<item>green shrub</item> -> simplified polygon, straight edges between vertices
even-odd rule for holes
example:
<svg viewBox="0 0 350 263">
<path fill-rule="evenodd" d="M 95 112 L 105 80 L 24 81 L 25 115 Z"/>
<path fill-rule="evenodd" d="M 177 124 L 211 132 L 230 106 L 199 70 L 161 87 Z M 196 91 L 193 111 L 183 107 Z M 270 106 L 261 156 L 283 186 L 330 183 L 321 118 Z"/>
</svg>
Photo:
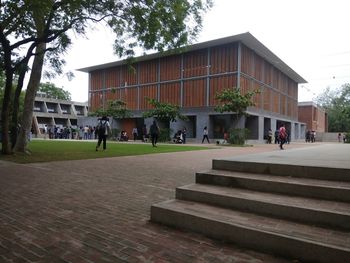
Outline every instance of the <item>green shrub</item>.
<svg viewBox="0 0 350 263">
<path fill-rule="evenodd" d="M 172 131 L 171 129 L 167 128 L 160 128 L 160 132 L 158 140 L 160 142 L 168 142 L 172 139 L 170 139 L 170 134 Z"/>
<path fill-rule="evenodd" d="M 244 145 L 249 135 L 249 130 L 245 128 L 243 129 L 230 129 L 229 132 L 229 136 L 228 141 L 230 144 L 243 145 Z"/>
</svg>

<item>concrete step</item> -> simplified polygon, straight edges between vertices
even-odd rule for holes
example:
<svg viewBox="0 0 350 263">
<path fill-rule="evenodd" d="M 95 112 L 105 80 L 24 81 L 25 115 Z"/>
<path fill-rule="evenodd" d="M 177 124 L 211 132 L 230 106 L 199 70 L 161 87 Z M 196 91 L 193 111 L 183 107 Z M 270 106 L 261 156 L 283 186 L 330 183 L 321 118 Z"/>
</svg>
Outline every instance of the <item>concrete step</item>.
<svg viewBox="0 0 350 263">
<path fill-rule="evenodd" d="M 176 198 L 180 200 L 184 200 L 204 203 L 216 206 L 240 210 L 273 217 L 282 218 L 299 222 L 330 227 L 338 229 L 350 230 L 350 203 L 339 202 L 322 200 L 268 193 L 260 192 L 245 189 L 225 187 L 212 185 L 196 184 L 192 184 L 176 188 Z"/>
<path fill-rule="evenodd" d="M 331 200 L 345 202 L 350 202 L 350 182 L 346 181 L 336 181 L 320 180 L 296 177 L 271 175 L 267 174 L 249 173 L 236 172 L 221 170 L 211 170 L 203 172 L 196 172 L 196 183 L 242 188 L 259 191 L 276 193 L 322 199 L 327 200 Z"/>
<path fill-rule="evenodd" d="M 350 169 L 346 168 L 339 168 L 306 165 L 285 163 L 274 163 L 270 162 L 256 161 L 245 160 L 225 159 L 214 159 L 212 162 L 212 168 L 218 170 L 226 170 L 240 172 L 254 173 L 287 176 L 299 177 L 316 179 L 323 180 L 345 181 L 350 182 Z"/>
<path fill-rule="evenodd" d="M 289 258 L 303 261 L 322 262 L 347 262 L 350 256 L 350 233 L 313 226 L 257 215 L 255 214 L 217 207 L 202 203 L 179 200 L 172 200 L 156 204 L 151 207 L 151 221 L 188 230 L 197 232 L 213 238 L 235 243 L 242 246 L 278 255 Z"/>
</svg>

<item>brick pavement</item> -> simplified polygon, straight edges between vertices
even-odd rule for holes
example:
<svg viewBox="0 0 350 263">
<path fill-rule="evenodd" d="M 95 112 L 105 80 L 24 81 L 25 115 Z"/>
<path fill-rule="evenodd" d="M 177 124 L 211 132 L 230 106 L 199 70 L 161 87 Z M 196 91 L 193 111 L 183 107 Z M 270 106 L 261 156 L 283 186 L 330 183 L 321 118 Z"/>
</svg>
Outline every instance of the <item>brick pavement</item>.
<svg viewBox="0 0 350 263">
<path fill-rule="evenodd" d="M 172 262 L 289 262 L 280 258 L 244 249 L 207 238 L 203 236 L 155 224 L 149 222 L 151 204 L 174 198 L 176 187 L 194 182 L 194 172 L 202 170 L 211 169 L 211 159 L 259 152 L 278 151 L 276 145 L 258 145 L 244 148 L 228 147 L 201 151 L 100 159 L 44 163 L 21 165 L 0 161 L 0 262 Z M 291 144 L 286 148 L 310 147 L 310 144 Z"/>
</svg>

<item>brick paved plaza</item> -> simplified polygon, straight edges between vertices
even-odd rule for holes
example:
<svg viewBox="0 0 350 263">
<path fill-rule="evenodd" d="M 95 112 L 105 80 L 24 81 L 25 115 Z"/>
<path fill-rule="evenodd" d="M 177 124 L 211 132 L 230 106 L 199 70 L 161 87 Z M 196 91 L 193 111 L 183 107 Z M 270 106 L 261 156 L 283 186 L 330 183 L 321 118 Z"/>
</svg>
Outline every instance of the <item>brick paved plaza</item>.
<svg viewBox="0 0 350 263">
<path fill-rule="evenodd" d="M 253 147 L 226 147 L 200 151 L 102 159 L 31 164 L 21 165 L 0 161 L 0 262 L 182 262 L 289 262 L 283 259 L 247 250 L 207 238 L 197 234 L 185 232 L 149 222 L 151 204 L 174 198 L 176 187 L 194 182 L 194 172 L 211 169 L 211 159 L 270 151 L 279 151 L 275 145 L 257 145 Z M 302 147 L 312 147 L 317 144 L 300 144 L 286 145 L 287 149 Z"/>
</svg>

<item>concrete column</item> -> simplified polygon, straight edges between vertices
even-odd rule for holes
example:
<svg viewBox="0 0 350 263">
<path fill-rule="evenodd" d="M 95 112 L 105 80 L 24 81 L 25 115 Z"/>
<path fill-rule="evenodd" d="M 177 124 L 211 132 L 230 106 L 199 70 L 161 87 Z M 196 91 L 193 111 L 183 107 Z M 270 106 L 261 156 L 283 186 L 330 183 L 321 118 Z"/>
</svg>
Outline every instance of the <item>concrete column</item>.
<svg viewBox="0 0 350 263">
<path fill-rule="evenodd" d="M 295 123 L 293 122 L 291 122 L 291 132 L 290 130 L 291 134 L 290 137 L 292 141 L 296 140 L 297 138 L 297 136 L 295 128 Z"/>
<path fill-rule="evenodd" d="M 48 112 L 48 109 L 45 101 L 41 102 L 43 103 L 43 112 L 46 113 Z"/>
<path fill-rule="evenodd" d="M 264 116 L 258 116 L 258 139 L 259 141 L 263 141 L 264 139 Z"/>
<path fill-rule="evenodd" d="M 62 111 L 61 104 L 59 103 L 57 103 L 56 106 L 58 114 L 62 115 L 63 114 Z"/>
<path fill-rule="evenodd" d="M 74 104 L 71 104 L 70 107 L 70 115 L 74 115 L 73 116 L 77 117 L 77 114 Z"/>
<path fill-rule="evenodd" d="M 277 126 L 277 120 L 273 118 L 271 118 L 271 129 L 274 133 L 278 127 Z"/>
</svg>

